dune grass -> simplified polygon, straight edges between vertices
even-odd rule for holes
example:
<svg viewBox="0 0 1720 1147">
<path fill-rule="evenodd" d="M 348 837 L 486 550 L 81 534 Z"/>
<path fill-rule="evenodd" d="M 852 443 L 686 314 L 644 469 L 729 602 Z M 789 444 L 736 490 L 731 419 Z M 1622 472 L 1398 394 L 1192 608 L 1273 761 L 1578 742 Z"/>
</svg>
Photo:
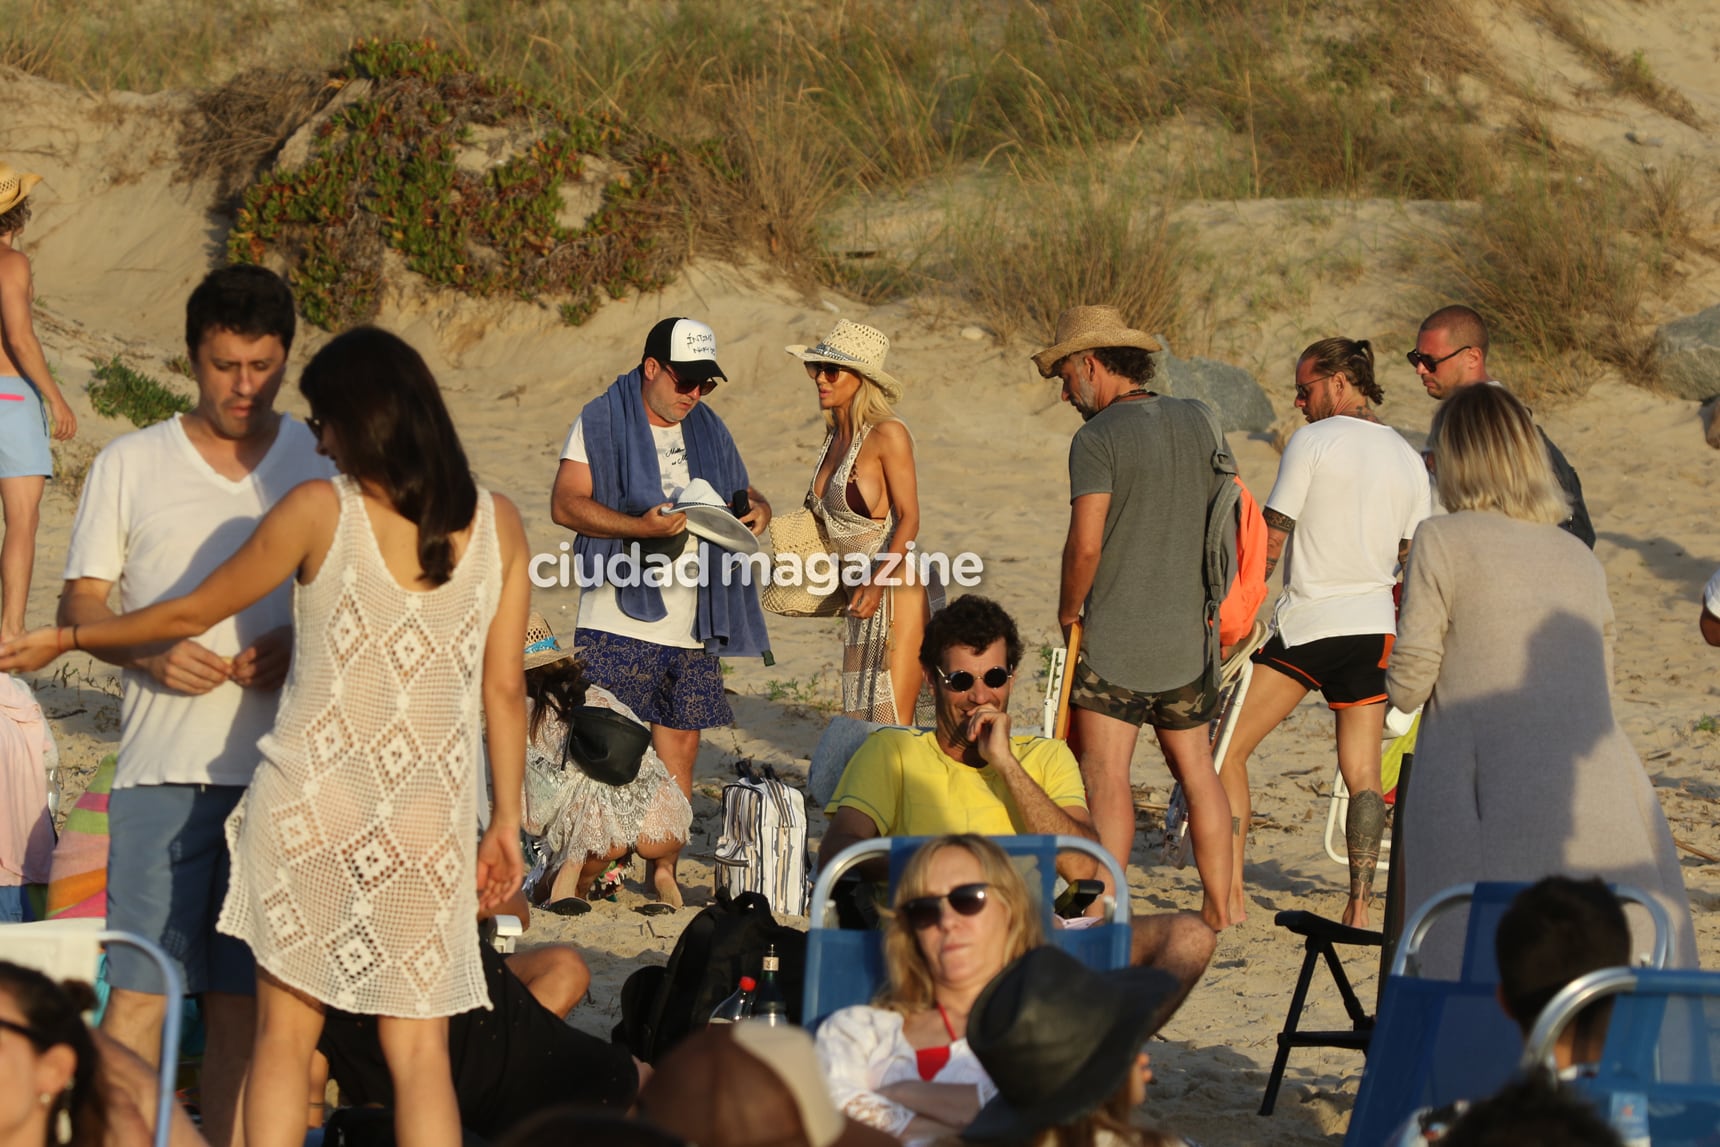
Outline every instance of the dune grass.
<svg viewBox="0 0 1720 1147">
<path fill-rule="evenodd" d="M 757 0 L 582 0 L 577 5 L 518 0 L 301 0 L 288 11 L 264 0 L 233 0 L 218 10 L 192 0 L 112 0 L 95 8 L 51 0 L 0 0 L 0 61 L 70 84 L 101 88 L 209 87 L 261 67 L 323 74 L 342 65 L 357 37 L 434 37 L 500 83 L 523 85 L 557 117 L 610 120 L 660 146 L 675 168 L 668 266 L 693 253 L 756 253 L 801 283 L 829 285 L 872 302 L 930 288 L 971 299 L 997 331 L 1043 330 L 1055 308 L 1076 297 L 1117 302 L 1138 319 L 1178 335 L 1176 236 L 1166 196 L 1429 199 L 1481 204 L 1442 245 L 1449 290 L 1479 303 L 1519 353 L 1562 362 L 1629 339 L 1656 278 L 1640 265 L 1677 245 L 1679 189 L 1596 173 L 1579 183 L 1540 114 L 1541 98 L 1492 59 L 1474 0 L 1382 0 L 1334 5 L 1307 0 L 856 0 L 816 6 Z M 977 207 L 950 207 L 919 241 L 891 250 L 833 250 L 832 217 L 855 200 L 905 196 L 964 180 L 993 184 L 998 195 Z M 1599 43 L 1561 0 L 1518 0 L 1620 91 L 1689 123 L 1695 114 L 1633 54 Z M 232 98 L 215 109 L 248 112 L 214 130 L 241 140 L 222 161 L 237 171 L 269 154 L 306 108 Z M 1479 122 L 1480 91 L 1516 104 L 1519 123 L 1541 129 L 1502 135 Z M 1143 182 L 1116 157 L 1148 151 L 1163 178 Z M 571 322 L 589 313 L 597 293 L 561 304 Z"/>
</svg>

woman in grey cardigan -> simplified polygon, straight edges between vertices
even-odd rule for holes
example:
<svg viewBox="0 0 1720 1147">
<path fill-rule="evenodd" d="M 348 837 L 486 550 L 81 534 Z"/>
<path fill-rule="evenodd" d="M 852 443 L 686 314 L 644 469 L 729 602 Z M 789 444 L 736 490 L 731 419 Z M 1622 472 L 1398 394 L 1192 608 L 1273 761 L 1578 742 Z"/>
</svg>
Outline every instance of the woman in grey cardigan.
<svg viewBox="0 0 1720 1147">
<path fill-rule="evenodd" d="M 1527 408 L 1500 386 L 1465 387 L 1442 404 L 1433 424 L 1433 461 L 1440 500 L 1450 513 L 1423 521 L 1413 540 L 1387 686 L 1392 704 L 1406 712 L 1426 703 L 1401 826 L 1405 915 L 1445 886 L 1474 881 L 1532 881 L 1555 872 L 1632 885 L 1659 899 L 1674 922 L 1670 965 L 1695 967 L 1696 954 L 1689 908 L 1670 831 L 1642 763 L 1614 719 L 1610 696 L 1614 618 L 1601 565 L 1582 543 L 1557 527 L 1569 512 Z M 1461 954 L 1461 929 L 1440 927 L 1425 948 L 1424 975 L 1456 978 Z"/>
</svg>

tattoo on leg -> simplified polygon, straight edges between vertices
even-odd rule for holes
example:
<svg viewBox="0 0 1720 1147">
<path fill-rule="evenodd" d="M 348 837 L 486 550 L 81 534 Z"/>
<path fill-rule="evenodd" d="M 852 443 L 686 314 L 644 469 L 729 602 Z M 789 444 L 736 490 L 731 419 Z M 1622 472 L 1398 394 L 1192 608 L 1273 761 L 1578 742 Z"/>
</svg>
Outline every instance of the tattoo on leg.
<svg viewBox="0 0 1720 1147">
<path fill-rule="evenodd" d="M 1242 830 L 1242 821 L 1240 817 L 1233 816 L 1231 820 L 1233 837 L 1240 837 Z"/>
<path fill-rule="evenodd" d="M 1353 795 L 1350 800 L 1346 822 L 1346 839 L 1350 870 L 1350 894 L 1352 899 L 1366 901 L 1371 896 L 1386 819 L 1386 808 L 1381 793 L 1369 791 Z"/>
</svg>

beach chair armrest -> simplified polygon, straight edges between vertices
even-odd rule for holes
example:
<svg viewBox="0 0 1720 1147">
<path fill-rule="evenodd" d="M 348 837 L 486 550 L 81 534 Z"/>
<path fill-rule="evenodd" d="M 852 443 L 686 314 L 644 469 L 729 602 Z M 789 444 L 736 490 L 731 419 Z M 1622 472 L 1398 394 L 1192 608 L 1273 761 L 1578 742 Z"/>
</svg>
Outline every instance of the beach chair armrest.
<svg viewBox="0 0 1720 1147">
<path fill-rule="evenodd" d="M 1350 927 L 1308 911 L 1288 910 L 1277 912 L 1274 921 L 1275 925 L 1298 935 L 1318 939 L 1329 943 L 1378 947 L 1383 945 L 1383 932 Z"/>
</svg>

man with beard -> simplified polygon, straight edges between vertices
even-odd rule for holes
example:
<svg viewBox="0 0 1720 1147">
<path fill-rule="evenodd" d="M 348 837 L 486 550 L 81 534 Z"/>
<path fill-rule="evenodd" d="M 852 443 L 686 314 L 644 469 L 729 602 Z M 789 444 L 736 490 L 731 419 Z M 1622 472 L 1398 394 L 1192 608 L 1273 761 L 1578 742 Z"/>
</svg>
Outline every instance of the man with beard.
<svg viewBox="0 0 1720 1147">
<path fill-rule="evenodd" d="M 1084 616 L 1084 636 L 1073 672 L 1071 728 L 1099 841 L 1125 865 L 1136 833 L 1130 766 L 1140 725 L 1152 725 L 1170 770 L 1186 794 L 1196 862 L 1204 890 L 1202 917 L 1214 931 L 1227 927 L 1232 865 L 1228 805 L 1214 769 L 1207 728 L 1218 703 L 1218 681 L 1207 665 L 1206 601 L 1203 561 L 1215 450 L 1227 449 L 1212 412 L 1197 401 L 1160 395 L 1151 389 L 1157 340 L 1129 326 L 1114 307 L 1085 306 L 1068 309 L 1058 320 L 1054 345 L 1032 357 L 1042 376 L 1061 380 L 1063 396 L 1085 419 L 1070 446 L 1071 516 L 1062 562 L 1058 620 L 1066 634 Z"/>
</svg>

